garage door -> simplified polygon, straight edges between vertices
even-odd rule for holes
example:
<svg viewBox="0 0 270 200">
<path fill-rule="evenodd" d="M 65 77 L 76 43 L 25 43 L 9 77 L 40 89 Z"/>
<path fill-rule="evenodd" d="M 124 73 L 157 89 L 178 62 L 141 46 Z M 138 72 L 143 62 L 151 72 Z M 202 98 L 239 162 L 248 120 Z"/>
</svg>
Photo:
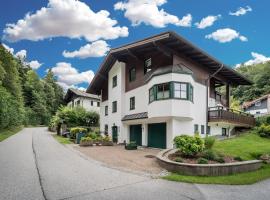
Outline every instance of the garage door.
<svg viewBox="0 0 270 200">
<path fill-rule="evenodd" d="M 141 146 L 142 144 L 142 129 L 141 125 L 130 125 L 130 141 L 135 141 L 137 145 Z"/>
<path fill-rule="evenodd" d="M 165 149 L 166 147 L 166 123 L 156 123 L 154 124 L 148 124 L 148 146 L 151 147 L 157 148 L 161 148 Z"/>
</svg>

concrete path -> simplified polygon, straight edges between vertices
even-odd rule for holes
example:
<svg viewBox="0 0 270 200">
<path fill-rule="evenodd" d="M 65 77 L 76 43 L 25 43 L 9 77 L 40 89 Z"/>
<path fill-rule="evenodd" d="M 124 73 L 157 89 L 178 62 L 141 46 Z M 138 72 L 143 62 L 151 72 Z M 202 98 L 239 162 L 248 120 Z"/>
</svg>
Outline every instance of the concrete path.
<svg viewBox="0 0 270 200">
<path fill-rule="evenodd" d="M 250 186 L 232 186 L 210 185 L 201 185 L 171 182 L 158 179 L 154 179 L 117 170 L 106 167 L 96 161 L 87 159 L 76 152 L 60 144 L 47 132 L 45 128 L 27 128 L 19 133 L 0 143 L 0 199 L 20 199 L 18 200 L 44 199 L 49 200 L 76 199 L 115 199 L 119 200 L 124 199 L 143 199 L 156 200 L 160 199 L 164 200 L 181 199 L 217 199 L 221 200 L 234 199 L 241 199 L 245 200 L 252 199 L 269 199 L 270 195 L 270 182 L 269 180 Z"/>
</svg>

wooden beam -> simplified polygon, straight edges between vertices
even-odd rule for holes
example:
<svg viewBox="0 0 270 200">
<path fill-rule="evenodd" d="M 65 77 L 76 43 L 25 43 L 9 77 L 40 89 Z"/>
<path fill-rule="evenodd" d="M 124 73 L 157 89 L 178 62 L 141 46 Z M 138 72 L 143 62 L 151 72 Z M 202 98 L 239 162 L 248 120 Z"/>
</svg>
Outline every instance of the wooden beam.
<svg viewBox="0 0 270 200">
<path fill-rule="evenodd" d="M 129 55 L 137 60 L 140 60 L 138 56 L 133 53 L 130 49 L 126 49 L 127 53 L 128 51 L 128 55 Z"/>
<path fill-rule="evenodd" d="M 160 45 L 160 44 L 155 43 L 157 42 L 153 42 L 153 45 L 161 52 L 166 56 L 170 58 L 172 57 L 172 53 L 169 51 L 168 51 L 161 46 Z"/>
</svg>

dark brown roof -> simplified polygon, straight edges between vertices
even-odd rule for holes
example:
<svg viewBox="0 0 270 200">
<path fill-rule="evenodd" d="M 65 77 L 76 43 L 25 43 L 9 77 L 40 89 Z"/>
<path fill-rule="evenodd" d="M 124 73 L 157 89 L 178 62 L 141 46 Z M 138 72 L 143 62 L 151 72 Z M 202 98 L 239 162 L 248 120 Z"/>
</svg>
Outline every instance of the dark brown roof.
<svg viewBox="0 0 270 200">
<path fill-rule="evenodd" d="M 72 96 L 74 95 L 82 97 L 87 97 L 85 98 L 100 100 L 99 96 L 94 94 L 87 93 L 77 89 L 71 88 L 69 88 L 64 98 L 65 101 L 68 102 L 69 102 Z"/>
<path fill-rule="evenodd" d="M 148 113 L 146 112 L 142 112 L 144 113 L 138 113 L 129 115 L 125 115 L 122 119 L 122 121 L 133 120 L 139 119 L 143 119 L 148 118 Z"/>
<path fill-rule="evenodd" d="M 257 102 L 258 101 L 264 100 L 265 99 L 270 98 L 270 94 L 267 94 L 254 100 L 248 102 L 244 102 L 242 106 L 243 108 L 247 108 L 251 106 Z"/>
<path fill-rule="evenodd" d="M 95 76 L 86 91 L 90 93 L 98 94 L 101 87 L 104 82 L 107 78 L 107 74 L 110 69 L 116 60 L 123 60 L 127 56 L 136 56 L 136 54 L 142 54 L 153 51 L 157 50 L 161 50 L 170 54 L 181 54 L 200 64 L 211 73 L 213 73 L 217 71 L 223 63 L 222 63 L 205 52 L 191 43 L 174 32 L 169 31 L 140 40 L 139 41 L 124 45 L 120 47 L 111 49 L 110 51 L 100 66 Z M 217 74 L 221 76 L 228 80 L 229 84 L 240 85 L 248 85 L 252 84 L 252 82 L 228 66 L 224 65 L 224 66 Z"/>
</svg>

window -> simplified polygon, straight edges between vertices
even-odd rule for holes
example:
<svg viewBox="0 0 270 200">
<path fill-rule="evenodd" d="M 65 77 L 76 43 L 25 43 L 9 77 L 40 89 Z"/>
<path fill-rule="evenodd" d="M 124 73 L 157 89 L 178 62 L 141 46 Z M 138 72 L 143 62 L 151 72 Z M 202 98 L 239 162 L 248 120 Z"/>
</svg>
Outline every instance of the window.
<svg viewBox="0 0 270 200">
<path fill-rule="evenodd" d="M 204 125 L 201 125 L 201 134 L 202 134 L 206 133 L 204 132 L 205 130 L 204 129 Z"/>
<path fill-rule="evenodd" d="M 100 102 L 97 102 L 97 107 L 100 107 Z"/>
<path fill-rule="evenodd" d="M 192 103 L 193 101 L 193 87 L 190 83 L 189 85 L 189 99 Z"/>
<path fill-rule="evenodd" d="M 210 135 L 211 133 L 211 127 L 209 126 L 207 126 L 207 130 L 206 134 Z"/>
<path fill-rule="evenodd" d="M 129 72 L 129 81 L 131 82 L 135 80 L 136 78 L 136 68 L 134 67 L 130 69 Z"/>
<path fill-rule="evenodd" d="M 77 106 L 81 105 L 80 104 L 80 100 L 77 101 Z"/>
<path fill-rule="evenodd" d="M 108 106 L 105 106 L 105 116 L 109 115 L 108 114 Z"/>
<path fill-rule="evenodd" d="M 135 97 L 131 97 L 130 100 L 130 110 L 134 110 L 135 108 Z"/>
<path fill-rule="evenodd" d="M 195 124 L 194 127 L 194 133 L 198 133 L 199 132 L 199 128 L 198 124 Z"/>
<path fill-rule="evenodd" d="M 112 113 L 118 112 L 117 111 L 117 101 L 113 101 L 115 102 L 112 102 Z"/>
<path fill-rule="evenodd" d="M 174 97 L 176 98 L 187 99 L 187 83 L 174 83 Z"/>
<path fill-rule="evenodd" d="M 257 107 L 261 106 L 261 101 L 257 101 L 256 103 L 255 101 L 255 106 Z"/>
<path fill-rule="evenodd" d="M 93 106 L 93 101 L 91 101 L 91 106 Z"/>
<path fill-rule="evenodd" d="M 105 124 L 104 129 L 104 134 L 107 135 L 108 135 L 108 126 L 109 125 Z"/>
<path fill-rule="evenodd" d="M 113 79 L 112 87 L 116 87 L 117 85 L 117 76 L 114 76 Z"/>
<path fill-rule="evenodd" d="M 155 92 L 154 94 L 155 87 L 152 87 L 149 91 L 149 101 L 150 103 L 154 101 L 155 99 Z"/>
<path fill-rule="evenodd" d="M 161 84 L 157 85 L 157 99 L 166 99 L 170 97 L 170 83 L 163 83 L 165 84 Z"/>
<path fill-rule="evenodd" d="M 151 58 L 149 58 L 145 60 L 144 65 L 144 74 L 148 73 L 147 72 L 151 71 L 152 63 Z"/>
</svg>

